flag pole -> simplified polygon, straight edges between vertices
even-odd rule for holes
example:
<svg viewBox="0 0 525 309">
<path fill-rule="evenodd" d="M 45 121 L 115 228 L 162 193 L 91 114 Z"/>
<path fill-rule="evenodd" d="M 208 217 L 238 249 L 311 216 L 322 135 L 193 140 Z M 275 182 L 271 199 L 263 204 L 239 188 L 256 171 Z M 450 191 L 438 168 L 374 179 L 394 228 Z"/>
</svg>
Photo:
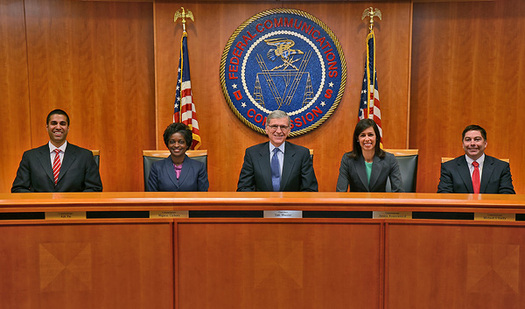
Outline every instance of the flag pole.
<svg viewBox="0 0 525 309">
<path fill-rule="evenodd" d="M 186 18 L 191 19 L 191 21 L 194 21 L 194 17 L 193 13 L 189 10 L 187 10 L 183 7 L 182 7 L 174 13 L 174 23 L 178 23 L 176 22 L 180 19 L 182 25 L 183 33 L 181 37 L 181 46 L 179 54 L 179 59 L 183 59 L 183 41 L 186 36 L 187 38 L 186 26 L 186 22 L 187 24 Z M 179 92 L 176 96 L 180 98 L 182 97 L 182 94 L 180 93 L 183 89 L 179 88 L 175 91 Z M 179 122 L 181 120 L 180 113 L 180 109 L 178 113 L 180 115 L 177 117 L 175 117 L 175 114 L 173 120 L 175 122 L 177 118 Z M 182 74 L 179 74 L 178 82 L 179 86 L 182 82 Z M 184 68 L 183 67 L 183 62 L 181 60 L 180 66 L 180 68 L 181 72 Z"/>
<path fill-rule="evenodd" d="M 379 93 L 377 82 L 375 36 L 374 29 L 374 18 L 376 17 L 382 20 L 382 14 L 380 10 L 376 8 L 370 7 L 363 11 L 362 16 L 362 20 L 369 17 L 369 32 L 366 39 L 367 44 L 366 51 L 365 69 L 362 90 L 360 108 L 359 119 L 372 119 L 378 126 L 380 133 L 380 137 L 381 149 L 383 145 L 383 139 L 380 108 Z"/>
<path fill-rule="evenodd" d="M 381 19 L 382 21 L 382 14 L 380 10 L 378 9 L 374 9 L 373 7 L 369 7 L 363 11 L 362 17 L 362 21 L 363 20 L 368 17 L 370 18 L 369 23 L 369 32 L 372 32 L 373 30 L 374 21 L 374 17 L 378 17 L 380 21 Z"/>
<path fill-rule="evenodd" d="M 190 21 L 194 21 L 194 16 L 192 12 L 188 10 L 186 11 L 184 7 L 182 7 L 177 11 L 175 12 L 174 17 L 174 22 L 175 24 L 180 17 L 182 23 L 183 33 L 186 34 L 186 18 L 188 18 L 192 20 Z"/>
<path fill-rule="evenodd" d="M 193 100 L 193 96 L 191 83 L 189 59 L 188 54 L 186 24 L 188 19 L 194 20 L 194 16 L 192 12 L 182 7 L 174 13 L 174 24 L 180 19 L 182 23 L 183 33 L 181 39 L 179 64 L 178 69 L 176 91 L 173 116 L 173 122 L 180 122 L 186 125 L 192 133 L 192 145 L 190 145 L 190 149 L 199 149 L 201 143 L 201 139 L 195 105 Z"/>
</svg>

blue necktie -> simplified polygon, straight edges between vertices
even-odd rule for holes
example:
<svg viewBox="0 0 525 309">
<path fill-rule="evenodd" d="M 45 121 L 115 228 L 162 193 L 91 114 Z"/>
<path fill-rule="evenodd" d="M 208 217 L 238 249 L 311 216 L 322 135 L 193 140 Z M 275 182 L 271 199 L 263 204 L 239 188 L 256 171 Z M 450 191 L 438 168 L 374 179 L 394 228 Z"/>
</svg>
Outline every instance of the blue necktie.
<svg viewBox="0 0 525 309">
<path fill-rule="evenodd" d="M 273 157 L 272 155 L 271 163 L 272 181 L 273 191 L 279 191 L 280 187 L 280 167 L 279 160 L 278 156 L 279 148 L 274 148 L 273 153 L 274 151 Z"/>
</svg>

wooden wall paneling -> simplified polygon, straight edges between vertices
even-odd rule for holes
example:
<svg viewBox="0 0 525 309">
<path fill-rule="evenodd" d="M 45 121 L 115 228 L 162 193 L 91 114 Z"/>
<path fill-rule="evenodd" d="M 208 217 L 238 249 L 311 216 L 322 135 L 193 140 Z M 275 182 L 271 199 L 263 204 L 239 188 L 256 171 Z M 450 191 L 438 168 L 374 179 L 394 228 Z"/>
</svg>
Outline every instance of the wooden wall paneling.
<svg viewBox="0 0 525 309">
<path fill-rule="evenodd" d="M 105 191 L 143 191 L 141 154 L 143 149 L 154 147 L 155 138 L 153 48 L 153 16 L 151 3 L 114 3 L 47 0 L 43 1 L 27 0 L 26 4 L 29 75 L 31 97 L 32 147 L 44 144 L 48 139 L 45 129 L 45 118 L 48 112 L 55 108 L 65 108 L 71 119 L 69 142 L 86 148 L 101 149 L 100 170 Z"/>
<path fill-rule="evenodd" d="M 124 224 L 102 223 L 104 224 L 53 224 L 31 225 L 0 225 L 1 236 L 0 243 L 0 263 L 2 267 L 2 279 L 0 283 L 0 297 L 5 308 L 173 308 L 173 297 L 174 289 L 173 274 L 172 227 L 171 223 L 151 224 L 128 223 Z"/>
<path fill-rule="evenodd" d="M 4 116 L 0 152 L 0 192 L 6 193 L 10 191 L 23 152 L 31 147 L 31 131 L 28 80 L 27 55 L 24 16 L 24 7 L 22 1 L 12 0 L 2 0 L 0 7 L 0 91 L 2 98 L 0 105 L 0 114 Z"/>
<path fill-rule="evenodd" d="M 381 224 L 375 223 L 329 222 L 297 222 L 268 220 L 256 222 L 227 222 L 223 220 L 200 222 L 193 220 L 189 222 L 179 222 L 176 226 L 177 244 L 177 265 L 178 273 L 176 306 L 181 309 L 186 308 L 204 308 L 212 304 L 214 308 L 229 308 L 233 306 L 243 308 L 380 308 L 380 252 Z"/>
<path fill-rule="evenodd" d="M 386 297 L 385 306 L 389 308 L 520 308 L 524 302 L 525 288 L 519 279 L 525 277 L 525 268 L 519 267 L 525 263 L 525 256 L 520 253 L 525 243 L 525 235 L 521 232 L 522 226 L 487 224 L 458 225 L 450 224 L 399 224 L 389 223 L 386 230 L 386 259 L 389 263 L 386 272 Z"/>
<path fill-rule="evenodd" d="M 463 154 L 461 138 L 461 132 L 468 125 L 474 123 L 481 125 L 487 130 L 488 138 L 487 154 L 497 157 L 510 159 L 515 189 L 517 193 L 525 193 L 525 183 L 522 179 L 525 172 L 522 157 L 525 149 L 523 143 L 513 142 L 512 135 L 525 129 L 525 111 L 521 106 L 525 93 L 525 88 L 519 82 L 525 78 L 525 45 L 519 34 L 525 31 L 525 3 L 517 0 L 471 3 L 454 3 L 414 4 L 411 107 L 410 148 L 420 148 L 420 177 L 418 177 L 418 192 L 435 192 L 439 181 L 440 167 L 440 156 L 458 156 Z"/>
<path fill-rule="evenodd" d="M 235 191 L 246 147 L 268 140 L 265 136 L 249 129 L 232 112 L 222 94 L 219 78 L 220 59 L 226 43 L 235 29 L 247 19 L 262 11 L 277 7 L 276 3 L 258 2 L 227 3 L 190 2 L 183 5 L 194 13 L 196 21 L 188 24 L 188 41 L 193 91 L 204 149 L 209 153 L 209 178 L 211 191 Z M 339 164 L 343 153 L 351 150 L 351 137 L 357 118 L 364 64 L 365 41 L 367 33 L 367 24 L 361 21 L 361 14 L 368 4 L 343 2 L 299 3 L 279 3 L 280 6 L 303 10 L 315 16 L 327 24 L 341 42 L 348 66 L 347 86 L 343 98 L 333 116 L 318 129 L 290 141 L 314 149 L 314 167 L 319 183 L 319 191 L 334 191 L 338 175 Z M 388 147 L 403 148 L 407 145 L 407 100 L 408 86 L 409 32 L 410 2 L 397 3 L 380 3 L 384 18 L 376 28 L 378 51 L 379 84 L 382 103 L 383 124 Z M 157 139 L 159 148 L 163 149 L 162 132 L 171 121 L 178 54 L 182 32 L 181 25 L 173 23 L 173 14 L 180 8 L 180 4 L 166 1 L 155 1 L 157 97 L 158 125 Z"/>
</svg>

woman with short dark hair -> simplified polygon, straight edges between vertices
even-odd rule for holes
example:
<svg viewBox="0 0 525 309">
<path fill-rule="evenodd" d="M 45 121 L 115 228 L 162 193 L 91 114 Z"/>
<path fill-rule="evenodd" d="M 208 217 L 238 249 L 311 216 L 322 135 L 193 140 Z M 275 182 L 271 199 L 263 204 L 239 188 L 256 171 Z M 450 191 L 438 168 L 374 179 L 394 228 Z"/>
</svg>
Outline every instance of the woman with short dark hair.
<svg viewBox="0 0 525 309">
<path fill-rule="evenodd" d="M 206 167 L 204 163 L 189 158 L 186 154 L 192 143 L 192 132 L 187 126 L 181 123 L 171 123 L 165 130 L 163 136 L 165 144 L 170 152 L 170 156 L 165 159 L 152 164 L 147 185 L 147 191 L 208 191 L 209 184 Z"/>
</svg>

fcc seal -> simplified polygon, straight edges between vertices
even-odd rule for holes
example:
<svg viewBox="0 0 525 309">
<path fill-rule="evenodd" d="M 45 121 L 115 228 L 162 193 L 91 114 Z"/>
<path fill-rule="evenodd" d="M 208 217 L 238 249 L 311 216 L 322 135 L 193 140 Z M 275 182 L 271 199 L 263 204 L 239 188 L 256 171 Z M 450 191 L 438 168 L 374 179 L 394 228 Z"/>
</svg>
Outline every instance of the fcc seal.
<svg viewBox="0 0 525 309">
<path fill-rule="evenodd" d="M 221 59 L 220 76 L 223 92 L 228 103 L 233 111 L 246 125 L 263 134 L 267 115 L 274 110 L 283 110 L 291 117 L 292 125 L 290 136 L 297 136 L 308 132 L 320 126 L 335 110 L 342 97 L 346 82 L 346 62 L 340 45 L 335 36 L 325 24 L 313 16 L 303 11 L 291 9 L 272 9 L 260 13 L 252 17 L 239 26 L 227 42 Z"/>
</svg>

